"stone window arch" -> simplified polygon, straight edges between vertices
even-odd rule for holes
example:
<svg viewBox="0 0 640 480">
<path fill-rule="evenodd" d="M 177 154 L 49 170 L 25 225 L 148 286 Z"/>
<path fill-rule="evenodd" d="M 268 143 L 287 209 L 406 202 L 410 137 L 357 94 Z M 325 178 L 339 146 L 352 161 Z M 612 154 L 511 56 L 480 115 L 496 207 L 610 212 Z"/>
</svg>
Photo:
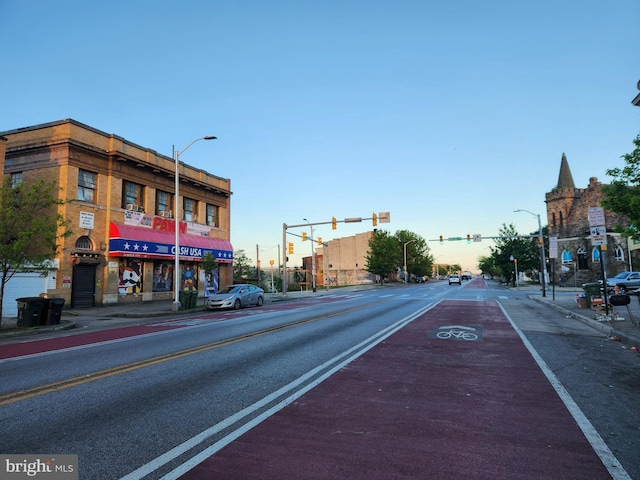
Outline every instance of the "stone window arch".
<svg viewBox="0 0 640 480">
<path fill-rule="evenodd" d="M 81 236 L 76 240 L 75 245 L 75 249 L 82 250 L 92 250 L 92 243 L 91 239 L 87 236 Z"/>
<path fill-rule="evenodd" d="M 624 261 L 625 259 L 624 252 L 623 248 L 619 245 L 617 245 L 614 251 L 614 257 L 616 261 Z"/>
<path fill-rule="evenodd" d="M 562 252 L 562 264 L 572 264 L 573 262 L 573 257 L 571 252 L 569 249 L 565 248 Z"/>
</svg>

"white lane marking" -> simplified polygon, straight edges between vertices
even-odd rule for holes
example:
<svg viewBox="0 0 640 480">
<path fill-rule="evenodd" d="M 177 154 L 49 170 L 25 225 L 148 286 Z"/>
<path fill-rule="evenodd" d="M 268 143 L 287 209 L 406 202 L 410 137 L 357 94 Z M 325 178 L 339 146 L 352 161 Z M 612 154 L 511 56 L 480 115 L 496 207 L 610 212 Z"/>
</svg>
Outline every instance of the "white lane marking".
<svg viewBox="0 0 640 480">
<path fill-rule="evenodd" d="M 609 472 L 614 480 L 631 480 L 631 478 L 583 412 L 550 368 L 538 353 L 523 333 L 513 321 L 499 302 L 497 302 L 502 311 L 520 337 L 524 344 L 551 384 L 569 411 L 598 456 Z"/>
</svg>

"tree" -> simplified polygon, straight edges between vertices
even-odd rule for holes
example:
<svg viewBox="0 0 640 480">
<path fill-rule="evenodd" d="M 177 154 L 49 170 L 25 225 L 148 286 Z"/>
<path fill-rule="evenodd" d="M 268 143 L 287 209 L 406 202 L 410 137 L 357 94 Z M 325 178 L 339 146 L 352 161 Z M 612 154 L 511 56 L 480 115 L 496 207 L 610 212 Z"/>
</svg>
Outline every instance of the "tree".
<svg viewBox="0 0 640 480">
<path fill-rule="evenodd" d="M 494 239 L 495 246 L 490 247 L 491 257 L 495 268 L 506 274 L 513 271 L 515 274 L 514 262 L 511 257 L 517 260 L 519 273 L 528 269 L 539 272 L 540 264 L 540 252 L 537 242 L 537 238 L 519 238 L 519 235 L 513 224 L 508 225 L 504 224 L 499 232 L 501 238 Z"/>
<path fill-rule="evenodd" d="M 57 182 L 40 179 L 32 183 L 23 182 L 12 186 L 11 175 L 4 175 L 0 195 L 0 313 L 2 310 L 5 286 L 15 273 L 26 269 L 38 271 L 44 276 L 54 269 L 52 261 L 59 247 L 57 239 L 69 237 L 73 233 L 69 228 L 70 223 L 58 212 L 57 207 L 64 204 L 64 200 L 59 199 Z"/>
<path fill-rule="evenodd" d="M 406 244 L 406 251 L 407 271 L 417 275 L 422 275 L 431 274 L 433 263 L 433 258 L 429 250 L 426 240 L 420 236 L 407 230 L 396 231 L 395 237 L 402 248 L 402 259 L 401 264 L 404 265 L 404 245 Z"/>
<path fill-rule="evenodd" d="M 369 250 L 366 256 L 366 263 L 365 267 L 367 271 L 373 274 L 380 275 L 382 283 L 384 276 L 389 276 L 398 265 L 398 259 L 403 256 L 402 247 L 395 236 L 391 236 L 388 231 L 378 230 L 368 241 Z"/>
<path fill-rule="evenodd" d="M 246 254 L 244 250 L 239 250 L 236 252 L 234 252 L 233 271 L 233 276 L 234 280 L 246 280 L 253 277 L 253 271 L 254 267 L 251 266 L 250 261 Z"/>
<path fill-rule="evenodd" d="M 622 156 L 626 165 L 622 168 L 614 168 L 606 171 L 606 174 L 614 178 L 610 185 L 602 185 L 602 191 L 605 197 L 601 202 L 602 207 L 613 212 L 625 215 L 629 219 L 630 225 L 618 225 L 614 228 L 623 235 L 640 241 L 640 135 L 638 135 L 633 142 L 636 148 L 630 153 Z"/>
</svg>

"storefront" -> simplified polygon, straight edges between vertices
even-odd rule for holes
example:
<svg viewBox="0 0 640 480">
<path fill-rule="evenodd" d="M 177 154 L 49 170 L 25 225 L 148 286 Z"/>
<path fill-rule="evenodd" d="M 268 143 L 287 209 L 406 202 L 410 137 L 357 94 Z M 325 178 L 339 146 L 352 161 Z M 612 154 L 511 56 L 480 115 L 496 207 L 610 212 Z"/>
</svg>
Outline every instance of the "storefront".
<svg viewBox="0 0 640 480">
<path fill-rule="evenodd" d="M 125 296 L 137 297 L 142 295 L 144 300 L 170 298 L 174 289 L 175 247 L 175 221 L 145 215 L 135 219 L 129 219 L 130 224 L 110 223 L 109 238 L 109 246 L 110 268 L 117 268 L 119 301 Z M 204 230 L 190 230 L 186 222 L 180 222 L 179 246 L 180 248 L 178 277 L 180 290 L 199 290 L 203 296 L 206 289 L 218 283 L 218 279 L 227 279 L 231 272 L 233 260 L 233 249 L 230 242 L 206 236 Z M 208 252 L 217 260 L 218 268 L 212 279 L 198 266 Z M 117 267 L 114 261 L 117 257 Z"/>
</svg>

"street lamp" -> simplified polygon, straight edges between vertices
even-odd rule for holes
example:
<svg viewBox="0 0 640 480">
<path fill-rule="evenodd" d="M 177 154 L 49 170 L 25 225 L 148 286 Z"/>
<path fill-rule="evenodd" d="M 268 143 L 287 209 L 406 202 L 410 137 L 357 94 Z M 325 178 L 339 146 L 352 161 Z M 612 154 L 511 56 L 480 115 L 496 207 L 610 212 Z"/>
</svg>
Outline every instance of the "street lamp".
<svg viewBox="0 0 640 480">
<path fill-rule="evenodd" d="M 405 283 L 408 283 L 407 278 L 407 248 L 406 250 L 407 245 L 415 241 L 413 240 L 410 241 L 405 243 L 404 243 L 403 247 L 404 259 L 404 277 Z"/>
<path fill-rule="evenodd" d="M 312 267 L 312 291 L 316 293 L 316 279 L 315 281 L 316 273 L 316 260 L 314 246 L 313 242 L 315 241 L 313 237 L 314 231 L 313 227 L 309 221 L 306 218 L 302 219 L 309 224 L 310 230 L 311 255 Z"/>
<path fill-rule="evenodd" d="M 542 296 L 546 298 L 546 276 L 547 278 L 546 262 L 544 246 L 544 242 L 541 223 L 540 215 L 523 209 L 518 209 L 513 212 L 525 212 L 537 217 L 539 229 L 539 243 L 541 251 L 540 257 L 541 261 L 541 270 L 542 277 L 541 281 L 542 285 Z"/>
<path fill-rule="evenodd" d="M 172 311 L 178 311 L 180 307 L 179 296 L 179 253 L 180 249 L 179 232 L 180 217 L 179 208 L 179 156 L 197 141 L 204 140 L 213 140 L 218 138 L 214 136 L 204 136 L 191 141 L 187 146 L 180 151 L 174 149 L 175 175 L 175 197 L 174 201 L 175 237 L 174 268 L 174 301 L 172 305 Z"/>
</svg>

